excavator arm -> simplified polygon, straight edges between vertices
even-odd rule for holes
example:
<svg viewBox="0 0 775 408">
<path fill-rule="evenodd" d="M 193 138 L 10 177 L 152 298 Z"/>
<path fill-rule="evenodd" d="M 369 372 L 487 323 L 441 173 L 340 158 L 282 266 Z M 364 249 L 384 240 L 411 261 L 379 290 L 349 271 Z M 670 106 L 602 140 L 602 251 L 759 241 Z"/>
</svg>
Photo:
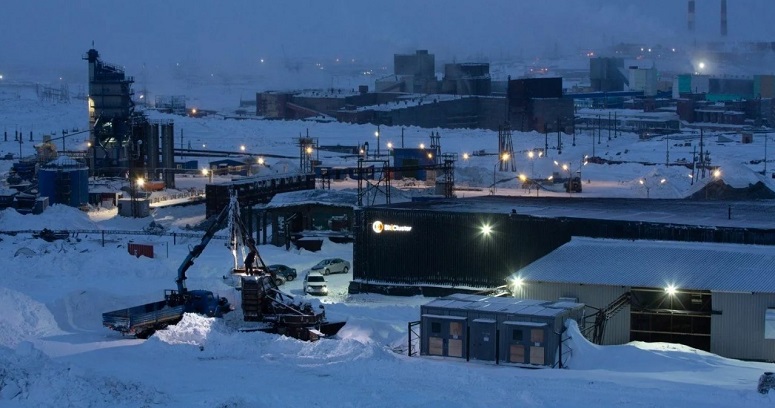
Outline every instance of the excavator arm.
<svg viewBox="0 0 775 408">
<path fill-rule="evenodd" d="M 217 217 L 215 221 L 209 226 L 200 243 L 192 247 L 190 251 L 178 269 L 176 281 L 179 294 L 185 294 L 187 290 L 185 283 L 186 278 L 186 273 L 193 264 L 195 259 L 200 256 L 215 234 L 226 219 L 230 212 L 232 204 L 230 202 L 230 205 L 225 207 Z M 236 197 L 232 201 L 236 202 Z"/>
</svg>

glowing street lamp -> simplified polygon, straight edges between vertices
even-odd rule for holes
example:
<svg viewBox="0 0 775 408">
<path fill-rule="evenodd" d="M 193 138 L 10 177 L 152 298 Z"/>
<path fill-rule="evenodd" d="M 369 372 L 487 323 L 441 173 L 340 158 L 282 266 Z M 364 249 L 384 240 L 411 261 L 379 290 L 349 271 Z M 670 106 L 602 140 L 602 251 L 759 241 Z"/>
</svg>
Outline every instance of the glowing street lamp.
<svg viewBox="0 0 775 408">
<path fill-rule="evenodd" d="M 425 145 L 424 143 L 420 143 L 419 147 L 421 148 L 419 149 L 425 149 Z"/>
<path fill-rule="evenodd" d="M 463 156 L 462 156 L 464 160 L 468 160 L 469 158 L 469 154 L 467 153 L 463 153 Z"/>
<path fill-rule="evenodd" d="M 245 145 L 241 145 L 240 148 L 241 151 L 244 152 L 245 152 L 246 148 Z"/>
<path fill-rule="evenodd" d="M 211 183 L 212 183 L 212 171 L 206 168 L 203 168 L 202 171 L 203 176 L 207 176 L 209 177 L 208 182 Z"/>
<path fill-rule="evenodd" d="M 259 157 L 257 160 L 257 163 L 260 165 L 264 165 L 265 162 L 263 157 Z"/>
</svg>

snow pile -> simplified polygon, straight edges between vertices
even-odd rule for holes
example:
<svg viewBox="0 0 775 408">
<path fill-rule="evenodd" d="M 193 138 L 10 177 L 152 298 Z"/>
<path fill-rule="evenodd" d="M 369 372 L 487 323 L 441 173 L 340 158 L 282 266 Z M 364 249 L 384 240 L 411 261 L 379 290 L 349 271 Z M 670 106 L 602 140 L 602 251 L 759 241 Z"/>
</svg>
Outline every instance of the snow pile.
<svg viewBox="0 0 775 408">
<path fill-rule="evenodd" d="M 163 330 L 157 331 L 153 338 L 161 342 L 172 345 L 181 345 L 179 344 L 204 346 L 207 340 L 208 334 L 212 331 L 212 327 L 216 320 L 215 318 L 211 318 L 191 313 L 186 313 L 181 321 L 175 325 Z"/>
<path fill-rule="evenodd" d="M 46 228 L 54 230 L 66 229 L 100 229 L 90 219 L 86 213 L 75 208 L 61 204 L 56 204 L 47 208 L 43 213 L 38 215 L 28 214 L 24 215 L 11 208 L 0 211 L 0 224 L 4 230 L 41 230 Z"/>
<path fill-rule="evenodd" d="M 146 385 L 127 381 L 114 377 L 100 376 L 72 365 L 56 362 L 37 349 L 30 342 L 21 344 L 14 350 L 0 346 L 0 405 L 5 406 L 10 403 L 31 407 L 50 406 L 68 406 L 91 407 L 109 406 L 116 407 L 133 407 L 163 404 L 166 399 L 164 394 Z"/>
<path fill-rule="evenodd" d="M 0 321 L 0 346 L 13 347 L 26 340 L 63 333 L 59 329 L 55 319 L 44 305 L 23 294 L 0 286 L 0 308 L 3 312 L 3 317 Z"/>
</svg>

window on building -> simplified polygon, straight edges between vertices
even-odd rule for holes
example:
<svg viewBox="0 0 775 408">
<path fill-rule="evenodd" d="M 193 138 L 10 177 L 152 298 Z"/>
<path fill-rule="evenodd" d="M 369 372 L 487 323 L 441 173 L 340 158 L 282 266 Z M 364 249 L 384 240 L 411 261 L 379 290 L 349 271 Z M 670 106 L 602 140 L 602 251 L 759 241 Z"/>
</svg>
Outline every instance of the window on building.
<svg viewBox="0 0 775 408">
<path fill-rule="evenodd" d="M 450 329 L 450 336 L 454 338 L 456 338 L 462 336 L 463 327 L 462 322 L 450 322 L 449 331 Z"/>
<path fill-rule="evenodd" d="M 512 333 L 512 340 L 516 342 L 522 342 L 524 338 L 523 335 L 523 331 L 520 329 L 514 329 Z"/>
<path fill-rule="evenodd" d="M 544 330 L 542 329 L 532 329 L 531 332 L 531 342 L 534 343 L 543 343 L 544 341 Z"/>
<path fill-rule="evenodd" d="M 764 339 L 775 339 L 775 309 L 767 309 L 765 315 L 765 322 Z"/>
<path fill-rule="evenodd" d="M 441 331 L 441 324 L 438 322 L 432 322 L 431 325 L 431 332 L 435 334 L 439 334 Z"/>
</svg>

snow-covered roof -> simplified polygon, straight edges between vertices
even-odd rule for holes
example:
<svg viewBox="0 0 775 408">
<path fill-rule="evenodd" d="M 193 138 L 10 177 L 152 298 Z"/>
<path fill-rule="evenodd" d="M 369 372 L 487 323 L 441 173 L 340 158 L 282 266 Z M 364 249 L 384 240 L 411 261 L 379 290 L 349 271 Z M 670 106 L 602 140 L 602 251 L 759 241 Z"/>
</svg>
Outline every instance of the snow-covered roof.
<svg viewBox="0 0 775 408">
<path fill-rule="evenodd" d="M 727 292 L 754 292 L 775 293 L 775 252 L 772 247 L 751 245 L 710 243 L 659 241 L 637 241 L 573 237 L 571 241 L 544 257 L 521 269 L 517 274 L 526 281 L 559 282 L 618 286 L 664 288 L 672 284 L 679 289 L 704 290 Z"/>
<path fill-rule="evenodd" d="M 492 297 L 470 294 L 455 294 L 434 300 L 426 304 L 425 307 L 459 310 L 461 309 L 470 310 L 475 310 L 480 312 L 503 313 L 525 315 L 542 316 L 547 317 L 560 315 L 569 309 L 579 308 L 583 305 L 570 302 L 556 302 L 541 300 L 523 299 L 519 299 L 511 297 Z"/>
<path fill-rule="evenodd" d="M 588 198 L 490 196 L 391 204 L 389 208 L 405 208 L 421 210 L 470 213 L 509 214 L 514 210 L 516 214 L 550 218 L 566 218 L 647 222 L 715 227 L 758 228 L 770 229 L 775 228 L 775 202 L 766 200 L 739 202 L 717 201 L 699 201 L 656 199 Z"/>
<path fill-rule="evenodd" d="M 72 158 L 67 156 L 58 156 L 57 158 L 46 163 L 45 167 L 57 167 L 55 168 L 64 167 L 71 167 L 86 168 L 86 166 Z"/>
<path fill-rule="evenodd" d="M 305 190 L 276 194 L 272 199 L 264 208 L 278 208 L 292 206 L 312 204 L 335 206 L 343 206 L 356 207 L 357 197 L 357 193 L 338 190 L 315 189 L 313 190 Z"/>
</svg>

